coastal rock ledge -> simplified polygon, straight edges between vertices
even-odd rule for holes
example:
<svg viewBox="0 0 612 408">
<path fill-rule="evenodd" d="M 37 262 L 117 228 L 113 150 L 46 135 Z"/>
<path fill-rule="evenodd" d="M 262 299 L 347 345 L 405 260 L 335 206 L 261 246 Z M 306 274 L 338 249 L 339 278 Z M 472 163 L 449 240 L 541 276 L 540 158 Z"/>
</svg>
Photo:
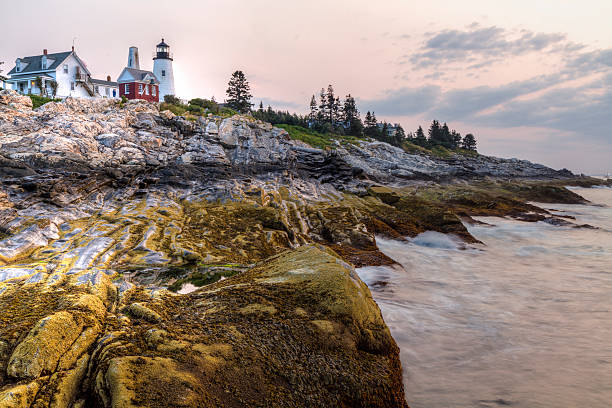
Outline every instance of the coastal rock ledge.
<svg viewBox="0 0 612 408">
<path fill-rule="evenodd" d="M 0 407 L 252 407 L 257 406 L 302 407 L 322 406 L 369 407 L 405 407 L 398 349 L 368 289 L 355 273 L 353 268 L 328 249 L 317 245 L 308 245 L 272 257 L 247 271 L 187 295 L 176 295 L 164 290 L 148 291 L 135 287 L 117 289 L 105 273 L 86 271 L 73 275 L 45 275 L 0 288 L 0 369 Z"/>
</svg>

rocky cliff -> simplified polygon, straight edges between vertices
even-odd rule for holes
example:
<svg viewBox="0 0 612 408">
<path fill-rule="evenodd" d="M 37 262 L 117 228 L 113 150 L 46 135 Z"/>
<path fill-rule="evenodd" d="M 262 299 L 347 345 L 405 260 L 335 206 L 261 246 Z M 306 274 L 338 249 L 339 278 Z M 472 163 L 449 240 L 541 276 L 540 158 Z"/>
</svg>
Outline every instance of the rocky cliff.
<svg viewBox="0 0 612 408">
<path fill-rule="evenodd" d="M 30 98 L 0 90 L 0 407 L 71 407 L 346 406 L 405 407 L 398 350 L 368 290 L 354 272 L 353 266 L 392 263 L 376 248 L 376 233 L 398 239 L 428 230 L 452 233 L 469 242 L 475 242 L 459 219 L 481 214 L 508 215 L 531 220 L 547 220 L 553 216 L 526 201 L 552 198 L 572 203 L 582 200 L 561 186 L 574 176 L 525 161 L 456 156 L 444 160 L 408 153 L 383 143 L 365 141 L 324 151 L 291 140 L 285 131 L 247 117 L 208 117 L 192 122 L 144 102 L 86 101 L 71 99 L 32 110 Z"/>
</svg>

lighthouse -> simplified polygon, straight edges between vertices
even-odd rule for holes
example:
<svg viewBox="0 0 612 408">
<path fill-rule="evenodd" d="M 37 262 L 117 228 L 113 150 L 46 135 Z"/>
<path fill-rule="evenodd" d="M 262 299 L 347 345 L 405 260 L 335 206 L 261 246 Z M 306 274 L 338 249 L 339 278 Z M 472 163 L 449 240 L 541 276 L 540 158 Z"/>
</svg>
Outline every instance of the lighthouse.
<svg viewBox="0 0 612 408">
<path fill-rule="evenodd" d="M 165 95 L 175 95 L 174 81 L 172 64 L 173 60 L 169 50 L 169 45 L 165 43 L 163 37 L 161 41 L 156 47 L 156 53 L 154 59 L 154 65 L 153 72 L 159 81 L 159 100 L 163 101 Z"/>
</svg>

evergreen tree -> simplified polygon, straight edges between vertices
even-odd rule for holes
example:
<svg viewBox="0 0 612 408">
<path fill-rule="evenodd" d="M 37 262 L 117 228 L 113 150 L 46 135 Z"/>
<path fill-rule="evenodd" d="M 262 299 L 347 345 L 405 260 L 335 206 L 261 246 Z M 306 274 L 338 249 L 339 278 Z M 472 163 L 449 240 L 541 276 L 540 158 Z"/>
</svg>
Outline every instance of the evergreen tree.
<svg viewBox="0 0 612 408">
<path fill-rule="evenodd" d="M 326 121 L 332 125 L 333 128 L 334 124 L 335 114 L 337 113 L 336 100 L 334 93 L 333 87 L 330 83 L 328 86 L 326 97 L 327 95 L 326 102 L 326 115 L 327 113 Z"/>
<path fill-rule="evenodd" d="M 263 101 L 260 101 L 259 110 L 258 108 L 259 112 L 264 112 L 264 110 Z"/>
<path fill-rule="evenodd" d="M 337 124 L 342 121 L 343 111 L 342 113 L 343 108 L 341 103 L 339 97 L 336 97 L 332 108 L 333 112 L 332 118 L 333 120 L 333 124 Z"/>
<path fill-rule="evenodd" d="M 420 146 L 425 147 L 427 143 L 427 139 L 421 126 L 419 126 L 416 132 L 414 140 L 414 143 Z"/>
<path fill-rule="evenodd" d="M 428 140 L 431 145 L 438 145 L 442 144 L 442 130 L 440 124 L 437 120 L 434 119 L 431 124 L 428 133 Z"/>
<path fill-rule="evenodd" d="M 469 133 L 464 136 L 462 143 L 462 148 L 468 150 L 477 151 L 476 144 L 476 140 L 473 134 Z"/>
<path fill-rule="evenodd" d="M 452 138 L 450 130 L 446 122 L 442 125 L 441 132 L 441 143 L 444 147 L 451 148 L 452 148 Z"/>
<path fill-rule="evenodd" d="M 375 138 L 376 138 L 380 135 L 378 133 L 377 120 L 374 112 L 370 113 L 369 110 L 366 115 L 365 122 L 365 134 L 370 137 Z"/>
<path fill-rule="evenodd" d="M 318 113 L 318 109 L 316 99 L 314 94 L 313 94 L 311 99 L 310 106 L 310 110 L 309 119 L 311 122 L 311 124 L 315 124 L 314 123 L 317 119 Z"/>
<path fill-rule="evenodd" d="M 384 142 L 391 143 L 391 141 L 388 132 L 389 127 L 387 122 L 384 122 L 382 126 L 382 131 L 381 129 L 379 140 L 383 141 Z"/>
<path fill-rule="evenodd" d="M 343 110 L 343 121 L 347 127 L 350 135 L 359 136 L 363 133 L 363 124 L 361 120 L 359 112 L 356 106 L 355 100 L 349 93 L 344 101 Z"/>
<path fill-rule="evenodd" d="M 402 143 L 405 141 L 406 137 L 405 131 L 401 125 L 397 124 L 396 126 L 396 130 L 393 138 L 393 142 L 392 144 L 398 147 L 401 147 Z"/>
<path fill-rule="evenodd" d="M 455 131 L 456 130 L 452 130 L 451 133 L 451 138 L 452 148 L 455 149 L 459 148 L 461 146 L 461 142 L 462 138 L 460 133 Z"/>
<path fill-rule="evenodd" d="M 322 88 L 320 92 L 320 100 L 318 118 L 319 116 L 319 122 L 321 123 L 325 122 L 327 117 L 328 117 L 327 110 L 327 95 L 324 88 Z"/>
<path fill-rule="evenodd" d="M 241 113 L 246 113 L 250 110 L 252 105 L 250 101 L 252 96 L 250 93 L 250 87 L 243 72 L 241 71 L 235 71 L 232 76 L 228 84 L 228 88 L 226 92 L 228 97 L 227 102 L 227 106 Z"/>
</svg>

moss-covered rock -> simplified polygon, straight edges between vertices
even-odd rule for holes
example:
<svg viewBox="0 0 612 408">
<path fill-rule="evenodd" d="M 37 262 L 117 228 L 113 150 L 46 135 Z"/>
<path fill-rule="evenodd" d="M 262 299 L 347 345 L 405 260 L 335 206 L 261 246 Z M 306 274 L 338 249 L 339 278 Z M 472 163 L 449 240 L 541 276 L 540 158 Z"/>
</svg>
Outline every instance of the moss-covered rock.
<svg viewBox="0 0 612 408">
<path fill-rule="evenodd" d="M 398 349 L 368 289 L 357 276 L 352 268 L 331 251 L 322 246 L 308 245 L 275 256 L 242 273 L 185 296 L 159 295 L 147 307 L 157 310 L 160 319 L 131 320 L 131 327 L 97 354 L 96 366 L 98 371 L 94 399 L 106 406 L 130 407 L 135 406 L 166 407 L 203 406 L 244 407 L 257 406 L 355 406 L 388 407 L 405 406 Z M 143 297 L 136 291 L 124 301 L 129 302 Z"/>
</svg>

